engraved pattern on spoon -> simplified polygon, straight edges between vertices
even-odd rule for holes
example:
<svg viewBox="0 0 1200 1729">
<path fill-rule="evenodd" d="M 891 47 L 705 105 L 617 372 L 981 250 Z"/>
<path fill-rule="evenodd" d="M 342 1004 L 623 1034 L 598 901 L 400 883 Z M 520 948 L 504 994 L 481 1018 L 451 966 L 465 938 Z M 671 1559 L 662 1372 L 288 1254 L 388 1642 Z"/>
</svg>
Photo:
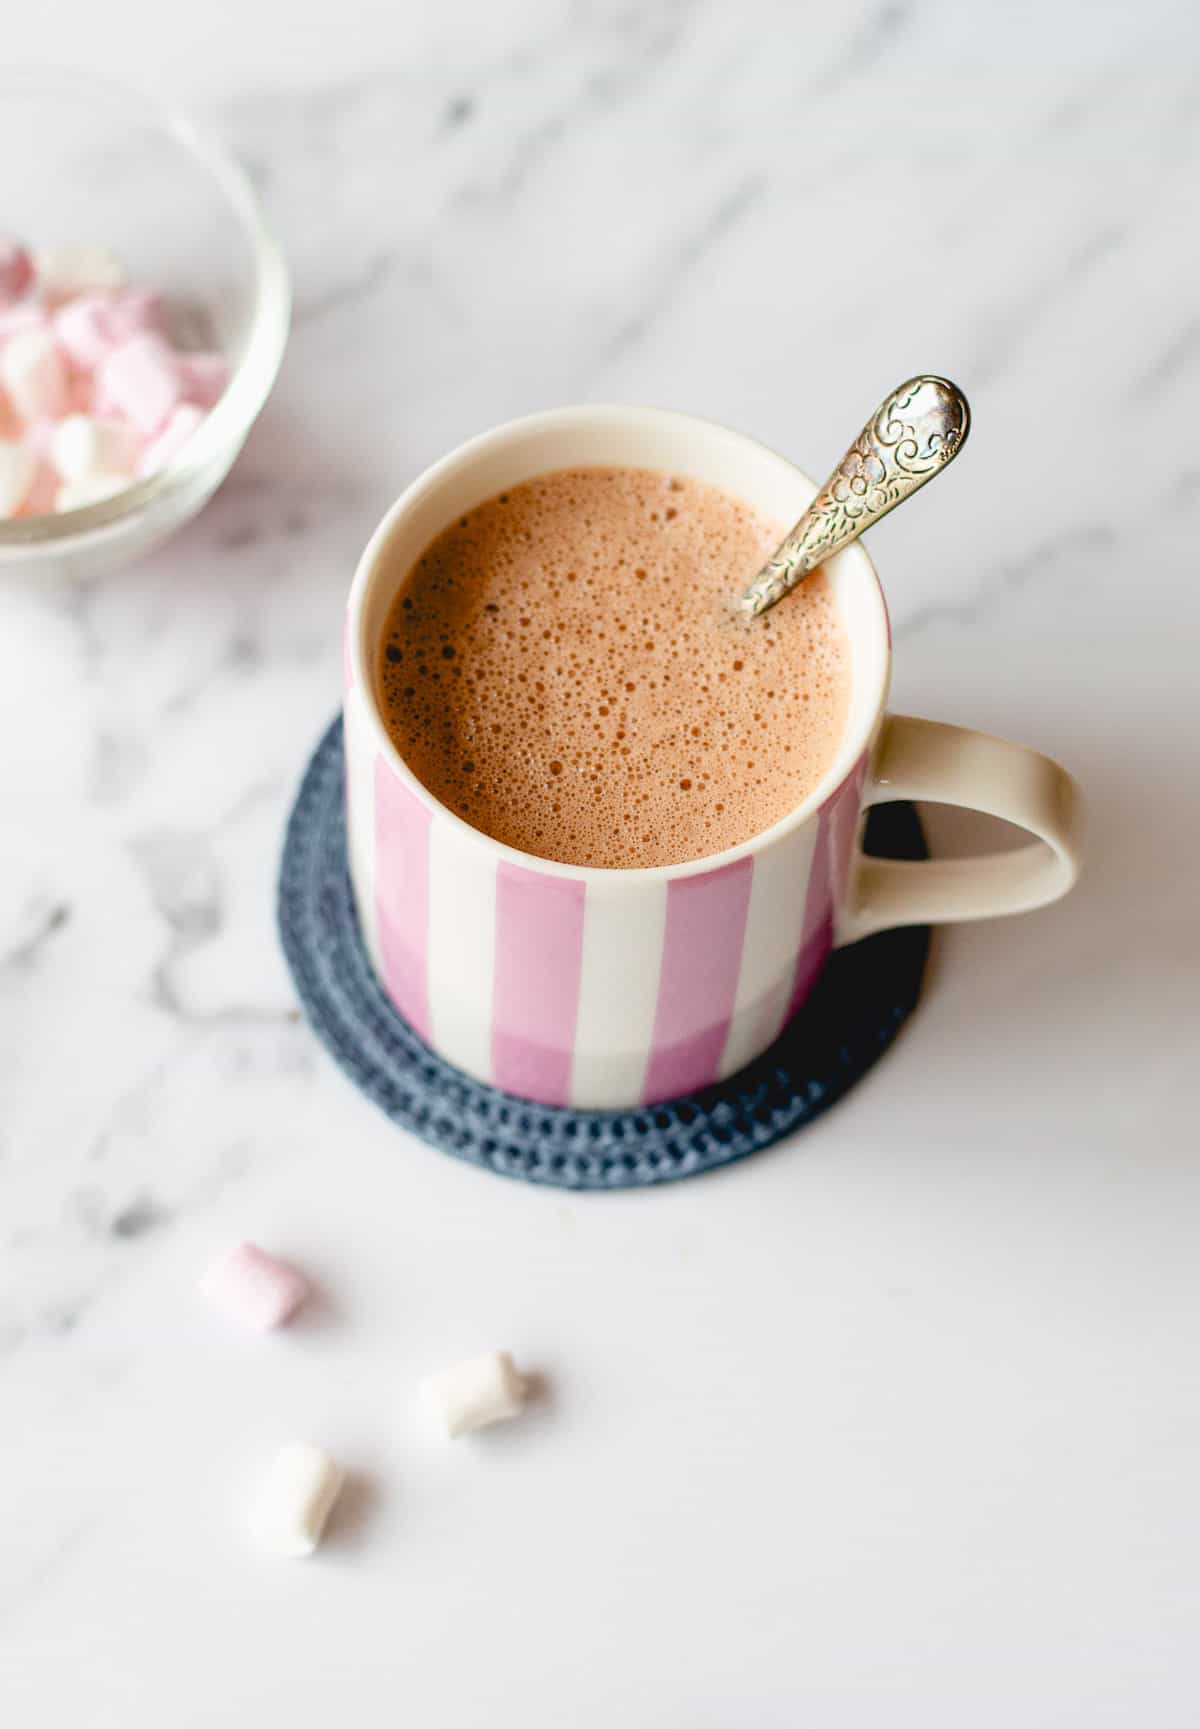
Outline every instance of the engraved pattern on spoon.
<svg viewBox="0 0 1200 1729">
<path fill-rule="evenodd" d="M 949 464 L 965 442 L 970 426 L 970 410 L 964 394 L 948 380 L 934 375 L 921 375 L 905 382 L 884 400 L 801 518 L 741 597 L 740 607 L 753 617 L 773 606 L 817 566 L 856 538 Z"/>
</svg>

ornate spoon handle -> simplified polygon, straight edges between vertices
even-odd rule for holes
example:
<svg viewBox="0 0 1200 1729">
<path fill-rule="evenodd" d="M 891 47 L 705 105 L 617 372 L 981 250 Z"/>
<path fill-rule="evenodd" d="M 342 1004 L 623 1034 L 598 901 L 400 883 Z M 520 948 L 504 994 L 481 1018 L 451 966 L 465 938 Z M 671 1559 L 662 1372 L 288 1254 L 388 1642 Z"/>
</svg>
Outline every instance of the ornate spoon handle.
<svg viewBox="0 0 1200 1729">
<path fill-rule="evenodd" d="M 970 408 L 960 389 L 944 378 L 924 375 L 908 380 L 884 400 L 805 513 L 741 597 L 740 607 L 752 617 L 760 614 L 780 600 L 817 566 L 848 544 L 949 464 L 965 442 L 970 426 Z"/>
</svg>

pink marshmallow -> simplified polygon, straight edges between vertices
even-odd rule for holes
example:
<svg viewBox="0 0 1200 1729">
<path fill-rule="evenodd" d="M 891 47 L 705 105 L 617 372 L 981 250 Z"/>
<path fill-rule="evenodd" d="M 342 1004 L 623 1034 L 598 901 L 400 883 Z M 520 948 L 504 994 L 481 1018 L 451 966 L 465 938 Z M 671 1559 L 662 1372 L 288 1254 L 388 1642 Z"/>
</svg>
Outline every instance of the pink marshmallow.
<svg viewBox="0 0 1200 1729">
<path fill-rule="evenodd" d="M 30 291 L 34 278 L 34 269 L 31 257 L 27 249 L 11 236 L 0 235 L 0 305 L 10 305 L 21 300 Z"/>
<path fill-rule="evenodd" d="M 99 365 L 115 344 L 108 325 L 106 299 L 99 295 L 85 295 L 64 304 L 54 317 L 55 332 L 61 346 L 76 366 L 91 370 Z"/>
<path fill-rule="evenodd" d="M 68 411 L 70 383 L 67 364 L 50 328 L 34 326 L 11 336 L 0 352 L 0 378 L 12 406 L 25 420 L 59 417 Z"/>
<path fill-rule="evenodd" d="M 177 362 L 185 399 L 205 409 L 211 409 L 221 397 L 229 381 L 230 367 L 224 355 L 218 352 L 191 351 L 177 354 Z"/>
<path fill-rule="evenodd" d="M 162 334 L 162 303 L 159 294 L 127 289 L 114 294 L 84 294 L 63 304 L 53 319 L 58 340 L 77 367 L 96 369 L 111 351 L 138 334 L 149 331 Z"/>
<path fill-rule="evenodd" d="M 308 1283 L 299 1271 L 249 1242 L 242 1242 L 211 1266 L 201 1284 L 202 1293 L 215 1305 L 232 1318 L 258 1331 L 267 1331 L 282 1324 L 295 1313 L 309 1293 Z"/>
<path fill-rule="evenodd" d="M 17 514 L 35 478 L 36 460 L 29 448 L 21 442 L 0 439 L 0 519 L 11 517 Z"/>
<path fill-rule="evenodd" d="M 39 458 L 34 480 L 18 513 L 23 518 L 51 513 L 54 509 L 59 487 L 59 478 L 56 471 L 48 461 Z"/>
<path fill-rule="evenodd" d="M 29 301 L 7 307 L 0 303 L 0 347 L 13 337 L 26 331 L 46 325 L 48 321 L 44 311 L 36 302 Z"/>
<path fill-rule="evenodd" d="M 51 461 L 51 449 L 61 422 L 49 419 L 40 419 L 23 424 L 23 442 L 40 460 Z"/>
<path fill-rule="evenodd" d="M 90 414 L 94 398 L 93 374 L 86 372 L 76 372 L 69 378 L 67 396 L 67 413 Z"/>
<path fill-rule="evenodd" d="M 123 289 L 112 295 L 107 302 L 105 322 L 113 343 L 119 343 L 140 332 L 151 331 L 166 335 L 162 297 L 159 293 L 145 290 Z"/>
<path fill-rule="evenodd" d="M 156 332 L 142 331 L 123 342 L 104 359 L 99 370 L 94 409 L 99 415 L 116 411 L 132 421 L 146 434 L 153 434 L 164 425 L 181 396 L 181 383 L 174 353 L 167 342 Z"/>
</svg>

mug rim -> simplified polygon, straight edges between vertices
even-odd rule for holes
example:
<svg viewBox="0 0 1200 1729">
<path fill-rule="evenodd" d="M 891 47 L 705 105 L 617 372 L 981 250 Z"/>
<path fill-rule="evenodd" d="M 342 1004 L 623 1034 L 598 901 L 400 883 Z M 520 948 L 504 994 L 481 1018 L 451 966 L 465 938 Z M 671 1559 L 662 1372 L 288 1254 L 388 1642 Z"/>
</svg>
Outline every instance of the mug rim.
<svg viewBox="0 0 1200 1729">
<path fill-rule="evenodd" d="M 384 549 L 399 521 L 427 494 L 459 470 L 519 434 L 579 428 L 589 422 L 615 424 L 636 419 L 675 433 L 718 434 L 752 456 L 765 457 L 788 468 L 816 494 L 816 484 L 791 459 L 755 438 L 711 418 L 655 407 L 609 403 L 542 410 L 508 420 L 459 444 L 424 469 L 403 490 L 378 523 L 358 560 L 347 601 L 348 658 L 374 746 L 409 791 L 465 838 L 518 868 L 610 888 L 679 879 L 720 870 L 771 846 L 813 817 L 847 779 L 873 739 L 883 714 L 890 677 L 891 631 L 885 598 L 875 565 L 859 540 L 835 556 L 861 562 L 870 578 L 869 592 L 878 609 L 883 647 L 874 699 L 866 704 L 856 726 L 843 734 L 833 763 L 808 795 L 771 826 L 722 851 L 681 862 L 648 866 L 601 866 L 569 864 L 517 849 L 464 821 L 421 782 L 395 746 L 382 719 L 363 642 L 366 601 Z"/>
</svg>

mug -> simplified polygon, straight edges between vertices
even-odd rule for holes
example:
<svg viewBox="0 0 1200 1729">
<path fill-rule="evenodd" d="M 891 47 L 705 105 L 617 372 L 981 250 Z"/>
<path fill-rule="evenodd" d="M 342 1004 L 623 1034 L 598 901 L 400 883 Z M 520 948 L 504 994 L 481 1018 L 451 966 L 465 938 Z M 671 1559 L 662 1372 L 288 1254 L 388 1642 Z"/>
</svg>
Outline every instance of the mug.
<svg viewBox="0 0 1200 1729">
<path fill-rule="evenodd" d="M 817 488 L 787 460 L 742 434 L 680 413 L 597 405 L 535 414 L 474 438 L 427 470 L 398 498 L 369 542 L 354 577 L 347 610 L 344 725 L 349 863 L 362 936 L 384 990 L 406 1020 L 441 1057 L 484 1082 L 541 1104 L 621 1110 L 685 1094 L 733 1073 L 766 1049 L 807 997 L 833 949 L 890 926 L 971 919 L 1030 910 L 1063 896 L 1077 879 L 1080 858 L 1078 790 L 1062 767 L 1024 747 L 957 727 L 886 713 L 892 643 L 883 593 L 862 543 L 845 548 L 825 565 L 849 647 L 851 688 L 847 725 L 834 759 L 818 788 L 774 826 L 715 856 L 651 868 L 585 868 L 532 857 L 480 833 L 439 802 L 414 776 L 388 737 L 378 702 L 376 668 L 385 623 L 397 589 L 430 542 L 454 519 L 497 493 L 551 470 L 591 465 L 647 467 L 715 485 L 783 524 L 799 518 Z M 1015 851 L 966 860 L 902 862 L 864 856 L 858 842 L 866 808 L 880 801 L 918 798 L 969 807 L 1020 825 L 1035 838 Z"/>
</svg>

